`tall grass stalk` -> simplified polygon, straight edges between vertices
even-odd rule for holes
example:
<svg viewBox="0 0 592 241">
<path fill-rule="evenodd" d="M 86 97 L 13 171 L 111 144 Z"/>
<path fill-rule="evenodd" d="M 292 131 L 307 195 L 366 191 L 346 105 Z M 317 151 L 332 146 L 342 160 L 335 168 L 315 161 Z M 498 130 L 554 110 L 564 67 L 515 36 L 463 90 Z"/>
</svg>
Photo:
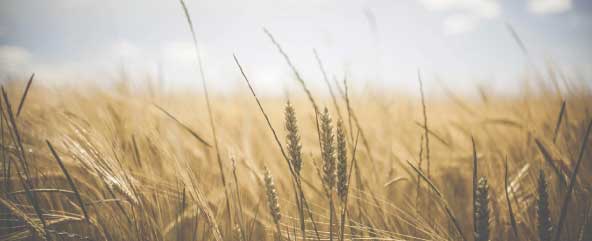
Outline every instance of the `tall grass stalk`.
<svg viewBox="0 0 592 241">
<path fill-rule="evenodd" d="M 273 178 L 268 168 L 266 166 L 265 171 L 265 176 L 264 174 L 265 182 L 266 194 L 268 202 L 268 205 L 272 219 L 276 227 L 277 236 L 280 241 L 282 240 L 281 228 L 280 227 L 281 215 L 277 192 Z"/>
<path fill-rule="evenodd" d="M 322 149 L 321 150 L 321 154 L 323 162 L 322 174 L 323 182 L 329 203 L 329 240 L 332 241 L 333 239 L 333 234 L 334 200 L 333 198 L 336 181 L 336 166 L 335 153 L 334 138 L 332 120 L 326 107 L 324 110 L 320 117 L 320 131 Z"/>
<path fill-rule="evenodd" d="M 445 199 L 443 195 L 433 182 L 420 170 L 411 163 L 412 162 L 407 161 L 407 164 L 425 181 L 433 192 L 438 198 L 443 206 L 449 219 L 453 222 L 455 228 L 461 237 L 463 241 L 467 241 L 467 240 L 460 226 L 458 219 L 454 214 L 448 203 Z"/>
<path fill-rule="evenodd" d="M 581 226 L 578 241 L 581 241 L 592 240 L 592 203 L 591 201 L 591 205 L 589 205 L 587 213 L 584 222 L 585 223 Z"/>
<path fill-rule="evenodd" d="M 483 177 L 479 179 L 476 195 L 477 199 L 475 203 L 476 207 L 475 214 L 476 219 L 475 222 L 476 226 L 475 233 L 475 241 L 490 241 L 489 214 L 489 196 L 488 191 L 489 187 L 486 178 Z"/>
<path fill-rule="evenodd" d="M 554 129 L 552 141 L 555 143 L 558 135 L 559 131 L 566 109 L 566 102 L 567 101 L 563 100 L 561 105 L 560 110 L 556 124 Z"/>
<path fill-rule="evenodd" d="M 226 203 L 226 208 L 228 215 L 228 223 L 229 221 L 232 227 L 232 219 L 229 196 L 227 188 L 226 181 L 223 164 L 222 162 L 217 139 L 215 123 L 208 91 L 206 78 L 201 57 L 201 53 L 199 47 L 195 30 L 189 13 L 186 5 L 184 1 L 180 0 L 186 18 L 192 35 L 193 44 L 197 60 L 197 63 L 201 79 L 202 87 L 206 104 L 210 125 L 212 136 L 214 140 L 214 145 L 221 178 L 222 184 L 224 191 Z"/>
<path fill-rule="evenodd" d="M 572 171 L 566 194 L 562 204 L 560 213 L 559 220 L 556 226 L 557 230 L 553 240 L 560 241 L 561 231 L 567 214 L 567 210 L 571 199 L 571 195 L 575 185 L 576 181 L 576 177 L 583 159 L 583 158 L 592 126 L 592 120 L 590 120 L 587 126 L 585 134 L 584 134 L 577 161 L 573 171 Z"/>
<path fill-rule="evenodd" d="M 239 220 L 239 233 L 241 238 L 243 239 L 246 237 L 244 232 L 246 227 L 245 228 L 244 216 L 243 218 L 244 213 L 241 196 L 240 193 L 239 182 L 237 174 L 237 164 L 235 158 L 231 157 L 232 165 L 232 172 L 234 180 L 235 188 L 236 201 L 239 208 L 238 207 L 238 212 L 237 217 Z"/>
<path fill-rule="evenodd" d="M 24 106 L 25 101 L 31 86 L 35 75 L 35 73 L 33 73 L 30 77 L 27 83 L 24 91 L 21 97 L 17 110 L 16 117 L 18 118 Z"/>
<path fill-rule="evenodd" d="M 316 49 L 313 49 L 313 52 L 318 65 L 321 72 L 323 76 L 323 79 L 329 91 L 333 105 L 340 120 L 344 119 L 343 118 L 343 117 L 340 110 L 333 88 L 331 85 L 326 72 L 324 66 L 318 53 Z"/>
<path fill-rule="evenodd" d="M 477 225 L 476 220 L 477 220 L 476 213 L 477 190 L 478 186 L 478 160 L 476 146 L 475 142 L 473 137 L 471 137 L 472 146 L 473 162 L 472 183 L 472 200 L 473 228 L 475 230 L 477 229 Z"/>
<path fill-rule="evenodd" d="M 353 130 L 352 123 L 354 123 L 357 130 L 359 130 L 360 137 L 365 148 L 369 159 L 371 164 L 372 170 L 375 174 L 377 172 L 376 163 L 371 150 L 370 145 L 362 127 L 352 106 L 350 97 L 349 90 L 346 77 L 343 80 L 344 90 L 342 91 L 338 88 L 343 99 L 346 104 L 347 113 L 348 117 L 348 125 L 350 130 L 350 141 L 354 142 Z M 352 164 L 356 167 L 356 176 L 359 177 L 359 170 L 357 167 L 357 163 Z M 374 177 L 374 181 L 377 181 L 376 177 Z M 361 181 L 357 183 L 361 186 Z M 363 190 L 363 186 L 358 187 Z"/>
<path fill-rule="evenodd" d="M 537 204 L 536 208 L 537 214 L 537 226 L 539 241 L 552 241 L 552 236 L 553 228 L 551 220 L 551 216 L 549 208 L 548 187 L 543 170 L 540 170 L 538 181 L 537 192 Z"/>
<path fill-rule="evenodd" d="M 297 202 L 299 202 L 301 198 L 304 208 L 306 209 L 313 226 L 317 240 L 320 240 L 320 234 L 319 234 L 316 222 L 314 221 L 314 217 L 311 211 L 303 191 L 302 188 L 301 180 L 295 171 L 277 135 L 275 130 L 271 124 L 269 117 L 263 108 L 260 101 L 255 92 L 245 72 L 236 55 L 233 55 L 234 60 L 240 72 L 248 87 L 258 106 L 260 111 L 264 117 L 268 126 L 272 133 L 275 141 L 280 150 L 282 156 L 287 163 L 292 179 L 296 183 L 295 188 L 295 197 Z"/>
<path fill-rule="evenodd" d="M 1 89 L 3 100 L 10 125 L 11 135 L 13 142 L 17 148 L 17 157 L 20 161 L 22 169 L 22 173 L 18 164 L 15 164 L 16 171 L 23 188 L 26 192 L 28 201 L 30 202 L 43 226 L 44 230 L 47 230 L 47 223 L 37 199 L 36 193 L 30 190 L 34 188 L 32 183 L 28 165 L 26 156 L 21 137 L 12 109 L 8 96 L 3 86 L 2 85 Z M 22 175 L 24 172 L 24 176 Z"/>
<path fill-rule="evenodd" d="M 422 111 L 423 121 L 423 125 L 425 140 L 425 148 L 426 146 L 425 152 L 427 168 L 427 177 L 431 179 L 431 173 L 430 152 L 429 131 L 427 112 L 427 107 L 426 107 L 424 91 L 423 86 L 423 82 L 421 77 L 421 73 L 418 69 L 417 76 L 418 74 L 418 79 L 421 98 Z"/>
<path fill-rule="evenodd" d="M 288 55 L 283 49 L 279 43 L 274 37 L 268 29 L 264 28 L 263 29 L 264 33 L 267 35 L 279 52 L 283 57 L 286 62 L 291 69 L 298 82 L 305 92 L 315 112 L 315 114 L 319 113 L 319 108 L 316 101 L 313 96 L 310 90 L 307 86 L 304 80 L 295 66 L 291 60 Z"/>
<path fill-rule="evenodd" d="M 517 223 L 515 217 L 510 199 L 509 192 L 510 187 L 508 183 L 509 182 L 508 165 L 508 161 L 507 156 L 506 156 L 504 164 L 504 188 L 505 196 L 507 204 L 509 216 L 512 228 L 512 230 L 516 240 L 520 240 L 520 238 L 518 232 Z"/>
<path fill-rule="evenodd" d="M 63 172 L 76 196 L 77 200 L 84 215 L 85 219 L 88 223 L 90 223 L 90 219 L 86 208 L 79 192 L 75 185 L 73 180 L 69 173 L 65 167 L 62 160 L 61 159 L 51 144 L 47 139 L 46 143 L 52 154 L 59 165 L 62 171 Z"/>
<path fill-rule="evenodd" d="M 337 121 L 336 135 L 337 157 L 337 196 L 339 197 L 342 215 L 340 220 L 339 231 L 340 236 L 339 240 L 342 241 L 344 237 L 344 228 L 345 218 L 344 213 L 346 203 L 348 186 L 347 163 L 347 157 L 346 136 L 342 120 L 341 119 Z"/>
<path fill-rule="evenodd" d="M 285 128 L 287 133 L 286 138 L 287 144 L 286 148 L 288 152 L 289 159 L 293 166 L 298 179 L 301 180 L 302 156 L 301 154 L 302 146 L 300 142 L 300 136 L 297 123 L 296 114 L 293 106 L 288 101 L 284 110 Z M 306 229 L 303 202 L 304 202 L 302 196 L 297 193 L 296 196 L 296 201 L 298 210 L 302 240 L 306 240 Z M 300 185 L 294 182 L 292 182 L 296 185 Z"/>
</svg>

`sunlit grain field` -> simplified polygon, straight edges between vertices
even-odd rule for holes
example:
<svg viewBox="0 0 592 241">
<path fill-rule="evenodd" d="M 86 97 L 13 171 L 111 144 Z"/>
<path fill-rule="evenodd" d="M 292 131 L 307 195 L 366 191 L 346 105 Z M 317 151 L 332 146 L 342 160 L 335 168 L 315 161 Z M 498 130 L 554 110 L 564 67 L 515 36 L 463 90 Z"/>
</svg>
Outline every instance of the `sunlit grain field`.
<svg viewBox="0 0 592 241">
<path fill-rule="evenodd" d="M 450 93 L 444 96 L 394 95 L 345 88 L 345 81 L 332 84 L 333 95 L 308 95 L 299 90 L 286 97 L 254 97 L 245 81 L 244 92 L 229 96 L 213 95 L 209 97 L 213 122 L 209 118 L 207 105 L 202 94 L 137 91 L 124 87 L 107 90 L 88 88 L 51 88 L 33 83 L 23 99 L 26 81 L 17 81 L 4 86 L 1 125 L 2 160 L 0 226 L 0 240 L 479 240 L 590 240 L 592 229 L 592 152 L 589 142 L 591 92 L 584 82 L 566 82 L 561 91 L 543 88 L 522 90 L 520 95 L 509 97 L 481 91 L 481 96 L 468 98 Z"/>
<path fill-rule="evenodd" d="M 209 91 L 198 39 L 185 2 L 180 1 L 192 40 L 201 91 L 175 89 L 167 91 L 149 81 L 132 87 L 133 79 L 124 78 L 107 87 L 90 84 L 68 85 L 37 84 L 34 73 L 28 80 L 3 81 L 0 100 L 0 240 L 135 240 L 139 241 L 190 240 L 242 241 L 327 240 L 499 241 L 503 240 L 592 241 L 592 149 L 590 145 L 592 89 L 587 79 L 566 74 L 549 63 L 544 71 L 538 69 L 524 43 L 510 24 L 505 26 L 529 63 L 525 75 L 514 80 L 522 87 L 514 93 L 499 93 L 478 85 L 474 97 L 442 87 L 442 94 L 426 94 L 424 83 L 418 70 L 417 93 L 402 93 L 390 88 L 353 89 L 348 80 L 330 80 L 315 49 L 314 54 L 324 81 L 322 90 L 312 89 L 271 32 L 264 28 L 264 32 L 290 69 L 296 89 L 288 89 L 283 96 L 257 94 L 261 87 L 249 77 L 250 66 L 243 67 L 235 55 L 236 72 L 241 74 L 242 87 L 223 93 Z M 366 16 L 377 26 L 373 16 L 366 8 Z"/>
</svg>

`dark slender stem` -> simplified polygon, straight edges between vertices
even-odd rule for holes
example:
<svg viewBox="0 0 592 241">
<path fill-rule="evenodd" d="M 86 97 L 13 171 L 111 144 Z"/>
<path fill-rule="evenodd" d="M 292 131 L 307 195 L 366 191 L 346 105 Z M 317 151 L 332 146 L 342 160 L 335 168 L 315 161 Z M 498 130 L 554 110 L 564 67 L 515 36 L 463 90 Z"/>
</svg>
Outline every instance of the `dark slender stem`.
<svg viewBox="0 0 592 241">
<path fill-rule="evenodd" d="M 553 143 L 555 143 L 559 132 L 560 126 L 562 122 L 566 107 L 566 102 L 567 101 L 563 100 L 561 106 L 557 122 L 556 123 L 556 124 L 553 135 Z"/>
<path fill-rule="evenodd" d="M 559 241 L 560 239 L 562 229 L 567 213 L 568 206 L 571 199 L 571 194 L 575 185 L 576 181 L 577 174 L 585 152 L 586 146 L 587 148 L 588 139 L 592 126 L 592 120 L 588 123 L 585 135 L 584 135 L 578 158 L 575 166 L 570 178 L 570 180 L 567 191 L 565 195 L 565 198 L 562 205 L 560 216 L 558 223 L 556 226 L 557 230 L 555 234 L 554 240 Z"/>
<path fill-rule="evenodd" d="M 58 163 L 60 167 L 68 181 L 71 187 L 74 192 L 77 199 L 81 207 L 83 213 L 87 222 L 90 223 L 90 219 L 88 215 L 88 213 L 83 202 L 79 192 L 76 187 L 72 179 L 64 165 L 63 162 L 51 144 L 47 139 L 46 142 L 52 154 Z"/>
<path fill-rule="evenodd" d="M 26 86 L 20 101 L 17 110 L 17 111 L 16 115 L 17 119 L 20 114 L 25 102 L 25 100 L 27 96 L 35 75 L 34 72 L 29 79 Z"/>
<path fill-rule="evenodd" d="M 186 5 L 183 0 L 180 0 L 180 2 L 184 11 L 187 21 L 189 25 L 192 36 L 194 48 L 196 53 L 197 61 L 201 79 L 202 87 L 204 94 L 211 130 L 212 135 L 214 140 L 214 145 L 219 169 L 222 183 L 224 191 L 226 202 L 226 207 L 228 214 L 228 220 L 232 225 L 232 218 L 230 206 L 229 196 L 227 188 L 223 165 L 220 154 L 217 137 L 214 118 L 212 113 L 212 109 L 207 86 L 207 82 L 203 65 L 200 51 L 195 30 L 190 16 Z"/>
<path fill-rule="evenodd" d="M 516 222 L 511 203 L 508 190 L 509 186 L 508 182 L 509 180 L 508 165 L 508 161 L 507 157 L 506 157 L 504 165 L 504 187 L 505 195 L 508 207 L 510 219 L 512 227 L 513 232 L 515 236 L 516 240 L 520 240 L 519 238 L 517 226 Z"/>
</svg>

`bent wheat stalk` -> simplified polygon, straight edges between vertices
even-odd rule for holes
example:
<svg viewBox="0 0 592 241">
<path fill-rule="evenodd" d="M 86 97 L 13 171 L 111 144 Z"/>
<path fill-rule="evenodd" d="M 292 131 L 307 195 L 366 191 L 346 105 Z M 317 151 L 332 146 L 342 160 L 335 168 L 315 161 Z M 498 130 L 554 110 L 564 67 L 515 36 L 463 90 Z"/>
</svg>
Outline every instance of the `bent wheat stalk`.
<svg viewBox="0 0 592 241">
<path fill-rule="evenodd" d="M 277 192 L 274 181 L 273 177 L 267 167 L 265 167 L 265 173 L 264 177 L 265 181 L 266 194 L 268 202 L 268 206 L 270 210 L 270 215 L 271 215 L 276 226 L 276 230 L 278 238 L 281 241 L 282 239 L 281 229 L 280 227 L 281 215 Z"/>
<path fill-rule="evenodd" d="M 420 170 L 416 167 L 409 161 L 407 161 L 408 165 L 423 179 L 437 196 L 441 202 L 448 216 L 453 223 L 455 227 L 455 228 L 461 237 L 463 241 L 467 241 L 467 240 L 461 228 L 457 218 L 455 216 L 446 200 L 444 198 L 442 194 L 432 181 Z"/>
<path fill-rule="evenodd" d="M 571 199 L 571 194 L 575 185 L 577 173 L 578 173 L 581 162 L 582 162 L 586 147 L 587 147 L 588 140 L 592 126 L 592 120 L 590 120 L 587 126 L 586 132 L 584 136 L 577 161 L 573 171 L 571 175 L 570 180 L 566 194 L 561 209 L 559 220 L 556 226 L 557 230 L 554 237 L 554 241 L 559 241 L 561 234 L 562 227 L 566 217 L 567 213 L 568 206 Z"/>
<path fill-rule="evenodd" d="M 510 188 L 508 184 L 509 175 L 508 172 L 508 161 L 507 157 L 506 157 L 504 165 L 504 187 L 505 195 L 507 203 L 509 215 L 513 232 L 515 236 L 516 240 L 520 240 L 519 237 L 516 221 L 509 195 L 509 193 L 508 189 Z"/>
<path fill-rule="evenodd" d="M 32 83 L 35 75 L 35 73 L 33 73 L 29 79 L 26 86 L 19 103 L 17 110 L 16 117 L 18 118 L 24 105 L 25 101 Z"/>
<path fill-rule="evenodd" d="M 58 163 L 60 167 L 68 181 L 71 187 L 74 192 L 78 202 L 79 202 L 81 208 L 85 218 L 86 222 L 90 223 L 90 219 L 87 211 L 83 202 L 80 194 L 70 175 L 64 165 L 61 159 L 51 144 L 47 139 L 46 143 L 55 159 Z"/>
<path fill-rule="evenodd" d="M 180 0 L 183 9 L 192 35 L 193 45 L 194 47 L 201 79 L 202 87 L 206 104 L 210 125 L 212 136 L 214 140 L 214 145 L 216 153 L 216 156 L 220 173 L 220 176 L 225 195 L 226 207 L 228 214 L 228 222 L 232 225 L 232 217 L 229 197 L 224 170 L 224 167 L 222 162 L 218 144 L 217 136 L 214 118 L 212 113 L 212 109 L 207 86 L 207 81 L 205 75 L 199 47 L 195 30 L 189 13 L 186 5 L 184 1 Z"/>
<path fill-rule="evenodd" d="M 475 222 L 476 226 L 475 233 L 475 241 L 489 241 L 489 237 L 490 233 L 489 228 L 489 201 L 488 190 L 489 186 L 485 177 L 481 177 L 479 180 L 476 195 L 477 199 L 475 203 L 476 207 L 475 214 L 476 219 Z"/>
<path fill-rule="evenodd" d="M 271 124 L 269 117 L 263 108 L 260 101 L 255 92 L 245 72 L 236 55 L 233 53 L 233 57 L 236 64 L 252 95 L 255 99 L 260 111 L 264 117 L 268 126 L 272 133 L 275 141 L 281 153 L 289 168 L 292 179 L 296 183 L 295 187 L 296 197 L 300 196 L 312 222 L 315 233 L 317 240 L 320 240 L 320 236 L 318 231 L 316 222 L 315 221 L 303 191 L 302 188 L 301 180 L 295 171 L 279 139 L 275 130 Z M 297 198 L 297 202 L 299 201 Z"/>
<path fill-rule="evenodd" d="M 551 238 L 553 229 L 551 221 L 551 217 L 549 209 L 548 192 L 547 187 L 548 187 L 543 170 L 540 170 L 538 182 L 537 193 L 537 204 L 536 208 L 537 220 L 537 228 L 540 241 L 551 241 Z"/>
</svg>

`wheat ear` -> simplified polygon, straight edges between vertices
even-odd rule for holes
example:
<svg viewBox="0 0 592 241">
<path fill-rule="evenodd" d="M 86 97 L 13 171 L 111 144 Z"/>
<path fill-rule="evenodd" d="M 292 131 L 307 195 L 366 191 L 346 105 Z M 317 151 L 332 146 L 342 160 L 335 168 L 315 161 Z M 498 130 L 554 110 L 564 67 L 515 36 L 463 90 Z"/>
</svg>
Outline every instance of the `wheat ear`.
<svg viewBox="0 0 592 241">
<path fill-rule="evenodd" d="M 278 238 L 281 240 L 281 232 L 280 225 L 281 215 L 278 197 L 273 177 L 267 167 L 265 167 L 265 173 L 264 178 L 267 198 L 269 210 L 273 220 L 276 226 Z"/>
<path fill-rule="evenodd" d="M 302 162 L 301 151 L 302 147 L 300 143 L 300 136 L 297 124 L 296 114 L 294 108 L 288 100 L 285 109 L 285 128 L 287 132 L 286 138 L 287 144 L 288 157 L 292 165 L 297 176 L 300 176 L 301 166 L 302 168 Z"/>
<path fill-rule="evenodd" d="M 539 174 L 538 184 L 537 191 L 537 207 L 536 211 L 537 215 L 537 228 L 540 241 L 548 241 L 552 240 L 553 229 L 551 219 L 549 208 L 548 193 L 548 185 L 546 180 L 544 171 L 541 170 Z"/>
<path fill-rule="evenodd" d="M 476 192 L 476 196 L 475 207 L 476 207 L 475 214 L 476 219 L 475 222 L 475 241 L 489 241 L 489 201 L 488 190 L 489 186 L 485 177 L 481 177 L 479 180 Z"/>
</svg>

